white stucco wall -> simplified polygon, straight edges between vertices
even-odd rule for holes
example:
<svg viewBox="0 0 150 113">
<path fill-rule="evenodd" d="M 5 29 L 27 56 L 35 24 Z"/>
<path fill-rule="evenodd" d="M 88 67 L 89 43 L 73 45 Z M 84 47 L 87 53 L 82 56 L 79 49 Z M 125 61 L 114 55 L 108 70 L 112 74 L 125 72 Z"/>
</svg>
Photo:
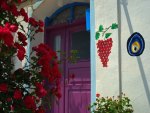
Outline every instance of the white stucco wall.
<svg viewBox="0 0 150 113">
<path fill-rule="evenodd" d="M 149 76 L 150 70 L 150 40 L 149 35 L 150 29 L 149 24 L 150 26 L 150 15 L 148 14 L 150 10 L 150 1 L 148 0 L 122 0 L 121 3 L 121 30 L 122 28 L 121 35 L 121 44 L 122 50 L 121 48 L 122 60 L 122 91 L 131 99 L 134 109 L 134 113 L 150 113 L 150 74 Z M 119 94 L 119 82 L 118 61 L 118 33 L 117 29 L 116 31 L 112 31 L 113 35 L 112 34 L 113 42 L 112 53 L 110 54 L 109 59 L 108 67 L 107 68 L 103 68 L 99 58 L 96 51 L 96 91 L 102 95 L 103 96 L 115 96 Z M 103 26 L 108 26 L 115 22 L 117 23 L 117 0 L 95 0 L 95 31 L 97 31 L 100 24 L 105 25 Z M 126 49 L 127 41 L 128 37 L 134 32 L 140 32 L 143 36 L 145 40 L 145 49 L 143 53 L 140 57 L 131 57 L 127 52 L 127 47 Z M 98 42 L 96 41 L 95 45 Z"/>
</svg>

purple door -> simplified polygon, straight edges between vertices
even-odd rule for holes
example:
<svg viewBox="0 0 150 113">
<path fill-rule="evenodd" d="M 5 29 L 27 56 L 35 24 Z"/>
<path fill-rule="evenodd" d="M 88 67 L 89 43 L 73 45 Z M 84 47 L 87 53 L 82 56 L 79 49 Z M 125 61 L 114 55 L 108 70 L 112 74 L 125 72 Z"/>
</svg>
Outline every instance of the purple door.
<svg viewBox="0 0 150 113">
<path fill-rule="evenodd" d="M 64 51 L 66 54 L 66 56 L 69 56 L 71 50 L 78 50 L 78 56 L 80 57 L 78 61 L 74 64 L 73 64 L 68 61 L 67 60 L 62 63 L 60 67 L 61 67 L 63 76 L 61 83 L 62 89 L 62 97 L 58 102 L 53 103 L 53 108 L 50 112 L 49 110 L 48 113 L 89 113 L 87 109 L 89 104 L 90 104 L 90 34 L 89 32 L 85 30 L 85 21 L 77 21 L 79 22 L 75 22 L 72 24 L 48 28 L 46 28 L 46 43 L 50 45 L 53 49 L 58 50 Z M 61 59 L 61 55 L 58 54 L 58 58 Z"/>
</svg>

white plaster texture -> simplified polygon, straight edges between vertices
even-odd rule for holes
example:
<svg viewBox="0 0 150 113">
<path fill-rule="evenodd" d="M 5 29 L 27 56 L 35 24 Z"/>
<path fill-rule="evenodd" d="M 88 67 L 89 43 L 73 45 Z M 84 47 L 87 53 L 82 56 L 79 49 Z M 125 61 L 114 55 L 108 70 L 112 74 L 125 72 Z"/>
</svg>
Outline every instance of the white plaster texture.
<svg viewBox="0 0 150 113">
<path fill-rule="evenodd" d="M 117 30 L 113 30 L 115 31 L 109 31 L 113 33 L 111 37 L 112 37 L 113 41 L 113 44 L 111 53 L 109 57 L 108 67 L 104 68 L 103 69 L 102 64 L 98 55 L 97 50 L 98 50 L 96 47 L 96 91 L 101 94 L 101 96 L 114 96 L 118 94 L 118 87 L 119 89 L 118 83 L 119 85 L 118 78 L 118 39 Z M 95 0 L 95 31 L 98 31 L 99 25 L 103 25 L 104 27 L 105 28 L 110 26 L 113 22 L 117 23 L 117 6 L 116 8 L 117 1 L 115 0 Z M 100 36 L 99 40 L 105 39 L 101 37 Z M 97 40 L 96 43 L 98 42 Z M 94 36 L 93 38 L 95 38 Z"/>
<path fill-rule="evenodd" d="M 150 113 L 150 75 L 149 77 L 150 69 L 150 40 L 149 36 L 150 26 L 149 28 L 150 22 L 150 17 L 149 13 L 150 9 L 150 5 L 149 7 L 150 1 L 148 0 L 122 0 L 121 3 L 121 40 L 122 68 L 122 91 L 131 99 L 134 109 L 134 113 Z M 96 77 L 97 79 L 96 84 L 96 88 L 97 92 L 101 94 L 103 96 L 112 96 L 116 94 L 118 94 L 119 88 L 118 55 L 118 41 L 117 31 L 113 32 L 113 36 L 112 34 L 113 42 L 114 40 L 113 45 L 112 52 L 109 58 L 108 68 L 103 68 L 99 58 L 97 54 L 96 61 L 97 59 L 96 68 Z M 117 22 L 117 0 L 95 0 L 95 17 L 96 27 L 95 29 L 97 30 L 99 25 L 101 24 L 105 25 L 109 25 L 114 22 Z M 145 40 L 145 49 L 143 53 L 140 57 L 134 57 L 130 56 L 127 52 L 127 41 L 130 36 L 133 32 L 138 32 L 142 34 Z"/>
</svg>

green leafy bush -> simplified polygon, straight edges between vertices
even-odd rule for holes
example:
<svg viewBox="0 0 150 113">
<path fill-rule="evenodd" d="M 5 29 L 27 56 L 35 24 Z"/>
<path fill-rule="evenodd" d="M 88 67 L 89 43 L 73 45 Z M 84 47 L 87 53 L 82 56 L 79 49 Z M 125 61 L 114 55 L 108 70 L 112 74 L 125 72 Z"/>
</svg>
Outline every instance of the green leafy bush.
<svg viewBox="0 0 150 113">
<path fill-rule="evenodd" d="M 100 97 L 100 94 L 97 94 L 96 97 L 96 102 L 95 102 L 91 105 L 89 107 L 89 111 L 90 109 L 91 113 L 133 113 L 133 108 L 130 102 L 130 99 L 126 96 L 124 95 L 126 94 L 122 94 L 120 97 L 119 95 L 116 99 L 113 95 L 113 97 Z"/>
</svg>

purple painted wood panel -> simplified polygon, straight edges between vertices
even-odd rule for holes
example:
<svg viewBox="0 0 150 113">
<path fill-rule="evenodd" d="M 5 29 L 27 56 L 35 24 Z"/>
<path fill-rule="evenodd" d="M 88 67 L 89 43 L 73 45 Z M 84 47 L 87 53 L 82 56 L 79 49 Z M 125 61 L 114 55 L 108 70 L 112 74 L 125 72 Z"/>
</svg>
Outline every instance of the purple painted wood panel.
<svg viewBox="0 0 150 113">
<path fill-rule="evenodd" d="M 66 61 L 63 63 L 61 65 L 63 76 L 61 83 L 62 89 L 62 98 L 57 103 L 56 100 L 53 104 L 53 106 L 52 110 L 47 111 L 47 113 L 89 113 L 88 109 L 87 109 L 90 102 L 90 60 L 88 59 L 83 59 L 76 62 L 78 63 L 72 64 L 67 61 Z M 85 30 L 85 21 L 81 20 L 79 21 L 78 21 L 68 25 L 64 25 L 53 27 L 46 28 L 45 37 L 45 43 L 49 44 L 47 45 L 52 45 L 49 47 L 53 47 L 53 42 L 54 38 L 58 35 L 61 35 L 61 50 L 67 53 L 65 54 L 68 56 L 69 56 L 69 52 L 71 48 L 71 43 L 72 33 L 80 31 Z M 75 76 L 74 80 L 70 78 L 70 74 L 71 75 L 74 74 Z"/>
<path fill-rule="evenodd" d="M 69 62 L 66 62 L 66 69 L 65 80 L 67 81 L 65 86 L 65 109 L 66 113 L 88 113 L 88 112 L 87 108 L 90 103 L 90 63 L 89 59 L 83 59 L 74 64 L 70 64 Z M 81 31 L 85 30 L 85 25 L 83 24 L 79 24 L 81 25 L 74 26 L 67 29 L 66 35 L 68 38 L 67 37 L 66 41 L 68 44 L 66 45 L 67 51 L 66 49 L 68 56 L 71 49 L 72 34 Z M 70 74 L 74 74 L 75 76 L 76 77 L 72 80 L 70 80 Z M 85 42 L 80 42 L 83 43 Z M 77 36 L 76 38 L 78 38 Z"/>
</svg>

